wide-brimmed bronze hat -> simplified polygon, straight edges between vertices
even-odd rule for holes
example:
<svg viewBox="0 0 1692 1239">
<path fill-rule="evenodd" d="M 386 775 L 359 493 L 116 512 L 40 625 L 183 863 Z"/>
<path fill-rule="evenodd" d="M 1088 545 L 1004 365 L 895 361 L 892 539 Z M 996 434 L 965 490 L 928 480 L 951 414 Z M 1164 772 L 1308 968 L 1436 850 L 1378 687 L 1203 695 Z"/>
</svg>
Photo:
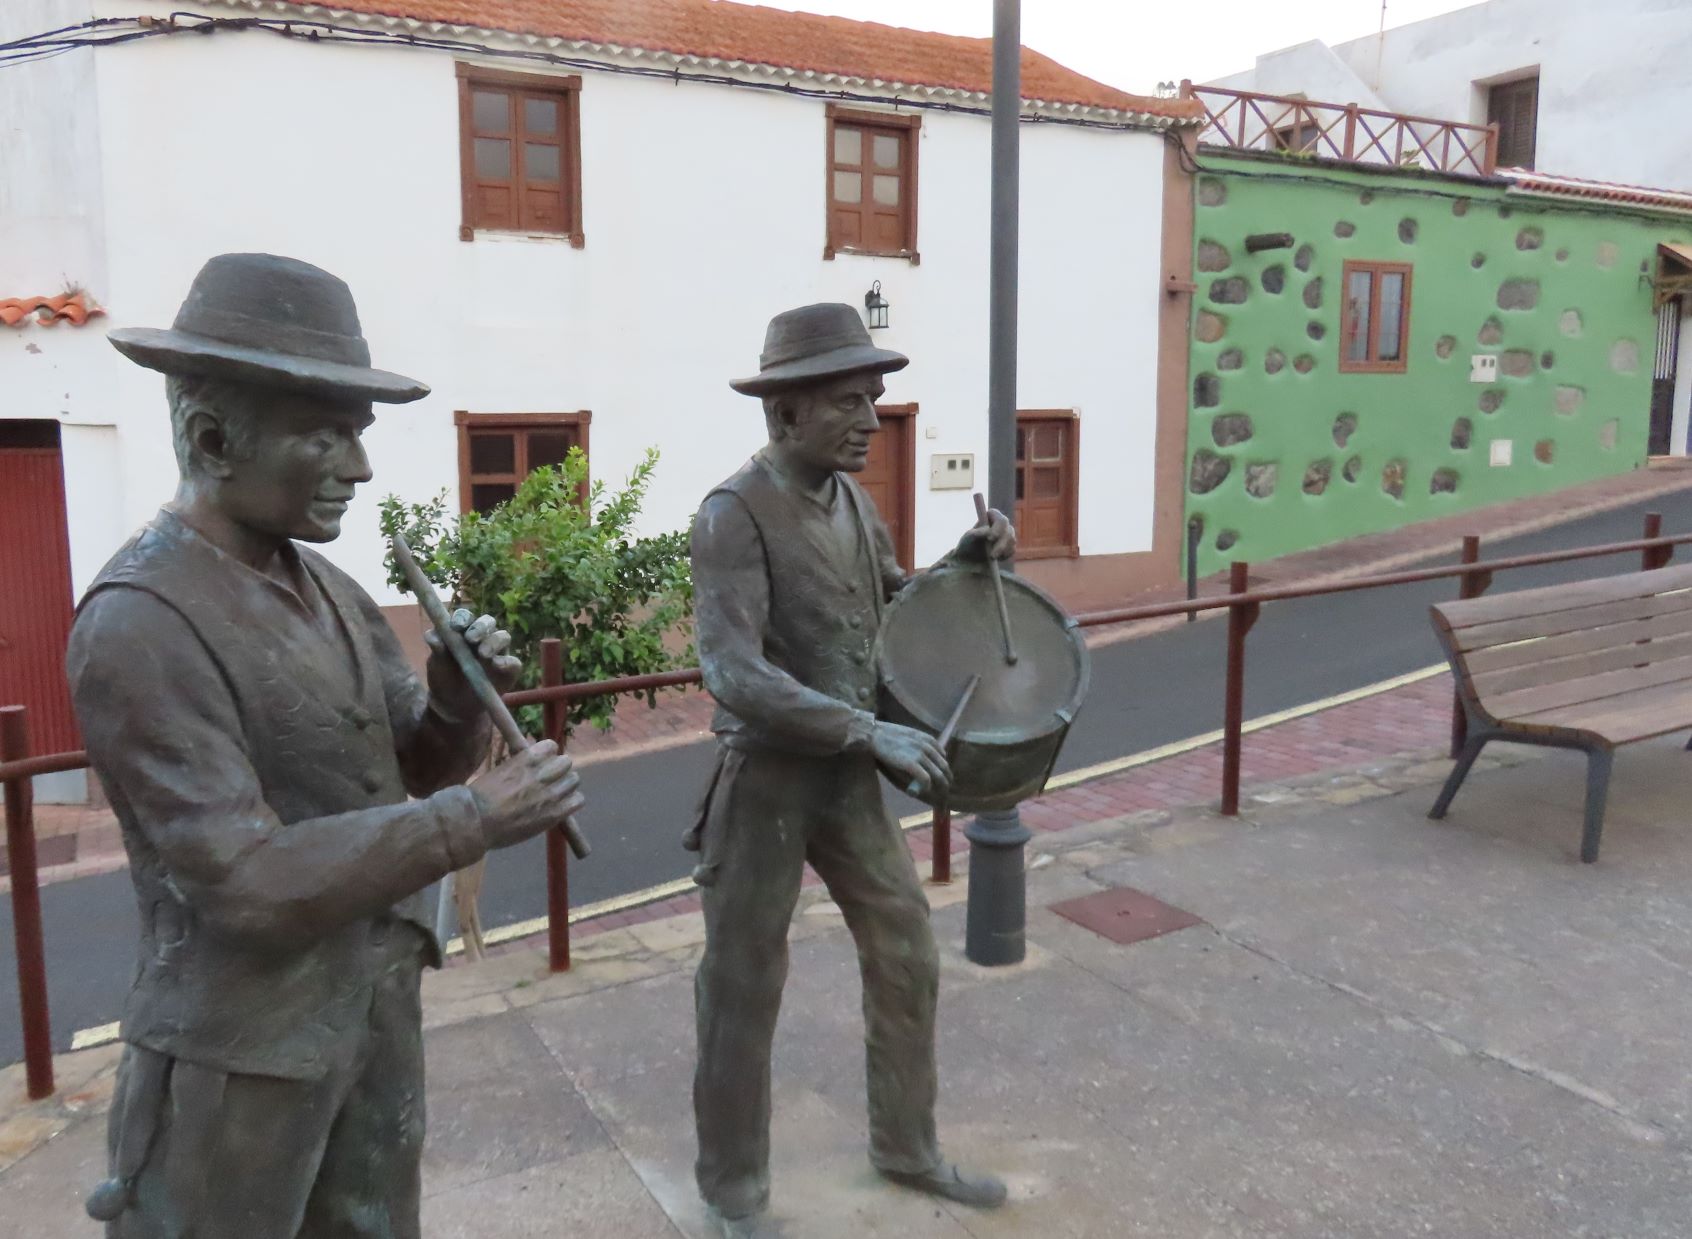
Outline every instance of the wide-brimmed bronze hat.
<svg viewBox="0 0 1692 1239">
<path fill-rule="evenodd" d="M 779 313 L 769 322 L 758 375 L 731 381 L 731 388 L 746 395 L 762 396 L 791 386 L 860 371 L 886 373 L 904 368 L 910 361 L 905 355 L 875 346 L 857 310 L 844 303 L 818 303 Z"/>
<path fill-rule="evenodd" d="M 171 329 L 127 328 L 110 331 L 107 339 L 126 356 L 143 366 L 169 374 L 212 377 L 325 394 L 359 396 L 382 403 L 407 403 L 428 394 L 430 386 L 412 378 L 373 368 L 350 290 L 344 281 L 310 263 L 271 254 L 224 254 L 211 258 L 196 276 Z"/>
</svg>

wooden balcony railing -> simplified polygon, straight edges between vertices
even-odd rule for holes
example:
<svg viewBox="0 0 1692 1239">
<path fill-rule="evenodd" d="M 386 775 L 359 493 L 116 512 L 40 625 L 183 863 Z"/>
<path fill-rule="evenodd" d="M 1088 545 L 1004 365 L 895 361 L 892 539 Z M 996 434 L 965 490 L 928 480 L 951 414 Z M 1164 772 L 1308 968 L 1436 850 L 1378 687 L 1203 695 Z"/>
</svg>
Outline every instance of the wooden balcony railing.
<svg viewBox="0 0 1692 1239">
<path fill-rule="evenodd" d="M 1180 97 L 1197 99 L 1204 106 L 1206 123 L 1198 138 L 1201 145 L 1308 155 L 1377 166 L 1410 167 L 1439 172 L 1491 176 L 1496 168 L 1498 128 L 1368 109 L 1354 104 L 1339 104 L 1193 84 L 1183 80 Z"/>
</svg>

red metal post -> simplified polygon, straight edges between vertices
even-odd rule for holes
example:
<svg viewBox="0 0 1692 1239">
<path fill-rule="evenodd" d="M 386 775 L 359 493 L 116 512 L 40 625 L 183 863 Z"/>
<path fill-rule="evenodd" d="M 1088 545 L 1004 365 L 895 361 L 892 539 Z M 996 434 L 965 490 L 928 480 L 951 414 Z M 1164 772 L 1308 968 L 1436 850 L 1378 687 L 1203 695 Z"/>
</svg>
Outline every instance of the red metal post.
<svg viewBox="0 0 1692 1239">
<path fill-rule="evenodd" d="M 44 944 L 33 819 L 33 791 L 30 778 L 22 777 L 5 782 L 5 822 L 12 888 L 12 913 L 28 1095 L 31 1100 L 45 1099 L 55 1091 Z M 0 761 L 19 761 L 30 754 L 26 708 L 19 706 L 0 707 Z"/>
<path fill-rule="evenodd" d="M 1459 755 L 1467 739 L 1467 719 L 1460 694 L 1454 690 L 1452 733 L 1450 756 L 1454 759 Z M 1490 573 L 1468 573 L 1459 578 L 1459 599 L 1468 599 L 1480 596 L 1490 584 Z M 1464 535 L 1462 547 L 1461 562 L 1466 565 L 1479 562 L 1481 555 L 1481 538 L 1477 535 Z"/>
<path fill-rule="evenodd" d="M 1257 619 L 1259 608 L 1258 603 L 1235 603 L 1228 607 L 1227 651 L 1221 813 L 1227 816 L 1237 815 L 1239 808 L 1243 711 L 1245 644 L 1246 636 Z M 1230 595 L 1243 595 L 1249 590 L 1249 564 L 1235 561 L 1230 568 Z"/>
<path fill-rule="evenodd" d="M 1672 545 L 1643 548 L 1641 554 L 1642 569 L 1648 571 L 1666 566 L 1671 561 L 1674 549 Z M 1652 512 L 1645 515 L 1643 529 L 1643 538 L 1648 539 L 1661 538 L 1663 518 L 1661 513 Z"/>
<path fill-rule="evenodd" d="M 568 848 L 561 828 L 546 832 L 546 868 L 549 956 L 549 968 L 553 973 L 567 971 L 571 968 L 570 952 Z M 547 637 L 541 641 L 542 684 L 554 688 L 563 684 L 563 663 L 561 640 Z M 545 737 L 555 740 L 562 751 L 566 742 L 565 727 L 566 705 L 559 699 L 550 699 L 543 704 Z"/>
<path fill-rule="evenodd" d="M 951 884 L 952 879 L 950 857 L 952 837 L 951 832 L 951 815 L 948 808 L 941 806 L 933 809 L 931 833 L 932 854 L 931 859 L 931 883 L 937 885 Z"/>
</svg>

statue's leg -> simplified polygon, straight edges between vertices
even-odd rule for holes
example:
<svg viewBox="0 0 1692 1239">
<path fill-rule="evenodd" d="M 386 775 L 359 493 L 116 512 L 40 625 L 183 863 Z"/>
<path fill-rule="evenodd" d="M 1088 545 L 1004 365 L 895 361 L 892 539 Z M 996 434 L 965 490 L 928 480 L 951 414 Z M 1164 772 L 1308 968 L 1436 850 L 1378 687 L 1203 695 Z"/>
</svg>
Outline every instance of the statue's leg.
<svg viewBox="0 0 1692 1239">
<path fill-rule="evenodd" d="M 420 1239 L 420 1166 L 425 1130 L 424 1057 L 421 1030 L 420 983 L 423 944 L 421 934 L 408 924 L 391 925 L 390 956 L 373 998 L 368 1038 L 354 1082 L 336 1118 L 298 1239 Z"/>
<path fill-rule="evenodd" d="M 937 1087 L 934 1040 L 939 968 L 927 901 L 902 832 L 883 804 L 879 775 L 872 759 L 842 759 L 842 778 L 827 819 L 813 832 L 808 858 L 839 905 L 857 944 L 864 990 L 865 1034 L 871 1161 L 879 1170 L 922 1175 L 940 1164 L 934 1115 Z"/>
<path fill-rule="evenodd" d="M 697 1182 L 705 1202 L 730 1219 L 755 1214 L 768 1205 L 769 1187 L 770 1053 L 788 963 L 787 936 L 802 878 L 808 809 L 827 777 L 827 762 L 776 754 L 729 752 L 711 798 L 702 841 L 705 854 L 718 859 L 712 884 L 701 888 L 707 940 L 695 981 L 698 1058 L 693 1095 L 698 1139 Z"/>
</svg>

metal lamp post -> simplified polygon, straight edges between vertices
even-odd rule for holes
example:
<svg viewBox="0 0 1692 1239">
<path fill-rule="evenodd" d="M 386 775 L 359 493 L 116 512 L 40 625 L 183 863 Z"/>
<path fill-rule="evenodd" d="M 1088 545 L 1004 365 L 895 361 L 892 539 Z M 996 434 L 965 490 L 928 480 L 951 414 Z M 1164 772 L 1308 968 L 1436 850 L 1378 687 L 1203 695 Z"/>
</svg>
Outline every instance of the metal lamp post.
<svg viewBox="0 0 1692 1239">
<path fill-rule="evenodd" d="M 995 0 L 991 180 L 990 304 L 988 497 L 992 507 L 1007 514 L 1014 512 L 1016 426 L 1020 83 L 1020 0 Z M 1026 954 L 1026 891 L 1024 846 L 1031 837 L 1015 807 L 1008 810 L 979 813 L 963 830 L 971 845 L 965 948 L 968 959 L 989 967 L 1020 962 Z"/>
</svg>

